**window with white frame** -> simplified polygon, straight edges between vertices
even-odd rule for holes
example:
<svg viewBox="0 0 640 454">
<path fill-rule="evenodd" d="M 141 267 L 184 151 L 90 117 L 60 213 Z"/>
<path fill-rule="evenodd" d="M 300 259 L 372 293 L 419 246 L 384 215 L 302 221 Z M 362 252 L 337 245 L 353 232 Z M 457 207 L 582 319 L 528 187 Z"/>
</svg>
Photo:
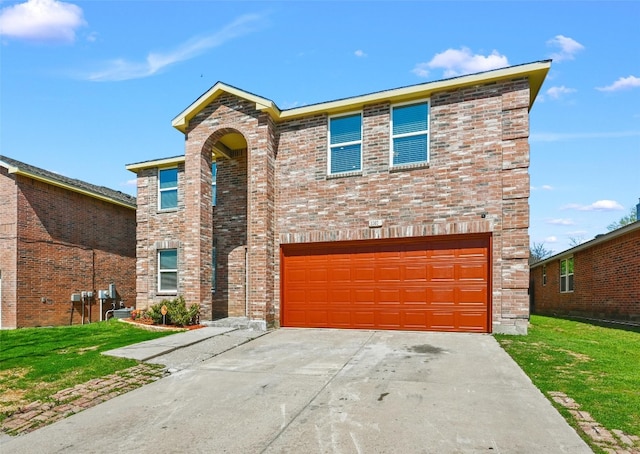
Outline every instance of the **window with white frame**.
<svg viewBox="0 0 640 454">
<path fill-rule="evenodd" d="M 362 170 L 362 117 L 360 113 L 332 117 L 329 120 L 329 141 L 328 174 L 337 174 L 349 172 L 356 172 Z"/>
<path fill-rule="evenodd" d="M 177 249 L 158 250 L 158 292 L 177 292 L 178 270 Z"/>
<path fill-rule="evenodd" d="M 391 117 L 391 166 L 400 166 L 409 164 L 422 163 L 428 162 L 429 104 L 427 100 L 422 102 L 392 106 Z"/>
<path fill-rule="evenodd" d="M 214 160 L 214 162 L 212 162 L 212 206 L 216 206 L 217 202 L 217 188 L 216 184 L 217 176 L 217 164 Z"/>
<path fill-rule="evenodd" d="M 166 209 L 172 209 L 177 207 L 178 197 L 178 168 L 159 169 L 158 181 L 159 193 L 158 197 L 159 201 L 159 209 L 163 210 Z"/>
<path fill-rule="evenodd" d="M 571 258 L 564 259 L 560 261 L 560 292 L 572 292 L 574 289 L 574 261 L 573 257 L 569 257 Z"/>
</svg>

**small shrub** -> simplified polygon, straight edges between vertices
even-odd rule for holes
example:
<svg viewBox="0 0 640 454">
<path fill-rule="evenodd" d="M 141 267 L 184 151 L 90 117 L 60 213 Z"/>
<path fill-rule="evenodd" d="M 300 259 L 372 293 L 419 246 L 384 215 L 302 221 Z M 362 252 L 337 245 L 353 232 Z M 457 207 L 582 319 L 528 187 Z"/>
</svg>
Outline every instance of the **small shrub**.
<svg viewBox="0 0 640 454">
<path fill-rule="evenodd" d="M 161 302 L 150 307 L 145 313 L 145 317 L 149 317 L 157 324 L 163 324 L 162 306 L 166 306 L 167 310 L 166 319 L 163 321 L 167 324 L 171 324 L 181 326 L 196 324 L 198 322 L 200 310 L 199 305 L 194 303 L 188 309 L 183 297 L 180 296 L 172 300 L 164 300 Z"/>
</svg>

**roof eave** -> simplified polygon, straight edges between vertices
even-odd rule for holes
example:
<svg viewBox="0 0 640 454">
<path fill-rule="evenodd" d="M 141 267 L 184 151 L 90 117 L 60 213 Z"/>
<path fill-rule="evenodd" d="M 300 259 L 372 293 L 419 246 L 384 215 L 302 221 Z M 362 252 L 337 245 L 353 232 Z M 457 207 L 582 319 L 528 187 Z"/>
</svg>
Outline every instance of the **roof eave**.
<svg viewBox="0 0 640 454">
<path fill-rule="evenodd" d="M 171 167 L 181 163 L 185 162 L 185 155 L 166 158 L 164 158 L 136 163 L 128 164 L 124 167 L 128 170 L 132 172 L 137 174 L 141 170 L 149 168 L 154 168 Z"/>
<path fill-rule="evenodd" d="M 484 72 L 378 92 L 290 109 L 281 111 L 273 101 L 258 96 L 220 82 L 216 83 L 213 87 L 201 96 L 186 109 L 173 119 L 172 126 L 184 133 L 188 130 L 190 120 L 194 117 L 211 102 L 223 93 L 229 93 L 256 103 L 256 109 L 267 113 L 276 121 L 287 120 L 321 113 L 330 114 L 342 112 L 358 108 L 366 104 L 387 101 L 395 103 L 429 97 L 433 93 L 489 83 L 501 80 L 507 80 L 522 77 L 529 77 L 530 88 L 529 110 L 531 109 L 550 68 L 551 59 L 537 62 L 503 68 Z"/>
<path fill-rule="evenodd" d="M 217 82 L 214 86 L 202 95 L 188 107 L 172 120 L 172 126 L 184 133 L 185 133 L 189 125 L 190 120 L 196 116 L 202 109 L 223 93 L 228 93 L 250 101 L 255 102 L 256 110 L 267 112 L 272 118 L 278 118 L 281 112 L 274 102 L 270 100 L 220 82 Z"/>
<path fill-rule="evenodd" d="M 637 229 L 640 229 L 640 221 L 636 221 L 632 223 L 597 237 L 591 240 L 556 254 L 543 260 L 538 261 L 530 266 L 531 269 L 544 265 L 559 259 L 559 258 L 569 256 L 586 249 L 611 240 L 619 236 L 632 232 Z"/>
<path fill-rule="evenodd" d="M 26 177 L 52 185 L 58 187 L 93 198 L 97 199 L 116 205 L 135 210 L 137 209 L 136 204 L 131 204 L 91 191 L 85 190 L 69 184 L 26 171 L 14 166 L 8 166 L 8 172 L 10 173 Z"/>
</svg>

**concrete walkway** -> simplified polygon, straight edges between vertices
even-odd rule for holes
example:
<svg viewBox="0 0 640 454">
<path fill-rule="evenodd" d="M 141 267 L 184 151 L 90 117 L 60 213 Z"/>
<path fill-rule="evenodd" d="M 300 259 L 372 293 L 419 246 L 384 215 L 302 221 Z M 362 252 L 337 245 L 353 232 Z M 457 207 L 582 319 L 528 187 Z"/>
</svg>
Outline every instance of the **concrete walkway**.
<svg viewBox="0 0 640 454">
<path fill-rule="evenodd" d="M 588 447 L 490 335 L 466 334 L 295 329 L 279 329 L 207 359 L 185 366 L 186 360 L 170 360 L 176 371 L 171 375 L 31 433 L 13 438 L 0 446 L 3 453 L 109 453 L 114 452 L 171 453 L 178 452 L 275 453 L 591 453 Z M 223 337 L 230 337 L 234 330 L 194 344 L 183 352 Z M 152 361 L 180 354 L 181 349 L 167 355 L 156 356 Z"/>
</svg>

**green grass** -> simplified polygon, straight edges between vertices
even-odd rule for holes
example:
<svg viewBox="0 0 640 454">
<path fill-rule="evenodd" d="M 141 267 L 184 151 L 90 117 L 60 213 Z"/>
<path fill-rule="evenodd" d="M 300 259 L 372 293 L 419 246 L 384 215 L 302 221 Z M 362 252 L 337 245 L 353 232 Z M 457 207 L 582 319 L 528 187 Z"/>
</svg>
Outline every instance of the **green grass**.
<svg viewBox="0 0 640 454">
<path fill-rule="evenodd" d="M 582 406 L 580 410 L 589 412 L 595 420 L 608 429 L 619 429 L 630 435 L 640 436 L 640 330 L 628 330 L 569 320 L 532 315 L 528 336 L 515 336 L 495 335 L 497 340 L 545 395 L 552 391 L 563 392 Z M 574 425 L 567 410 L 554 403 L 560 412 Z"/>
<path fill-rule="evenodd" d="M 109 350 L 171 334 L 174 332 L 156 332 L 143 329 L 114 320 L 81 325 L 47 328 L 28 328 L 0 331 L 0 421 L 18 407 L 37 400 L 44 400 L 59 391 L 93 379 L 126 369 L 138 363 L 134 360 L 105 356 L 100 353 Z"/>
</svg>

